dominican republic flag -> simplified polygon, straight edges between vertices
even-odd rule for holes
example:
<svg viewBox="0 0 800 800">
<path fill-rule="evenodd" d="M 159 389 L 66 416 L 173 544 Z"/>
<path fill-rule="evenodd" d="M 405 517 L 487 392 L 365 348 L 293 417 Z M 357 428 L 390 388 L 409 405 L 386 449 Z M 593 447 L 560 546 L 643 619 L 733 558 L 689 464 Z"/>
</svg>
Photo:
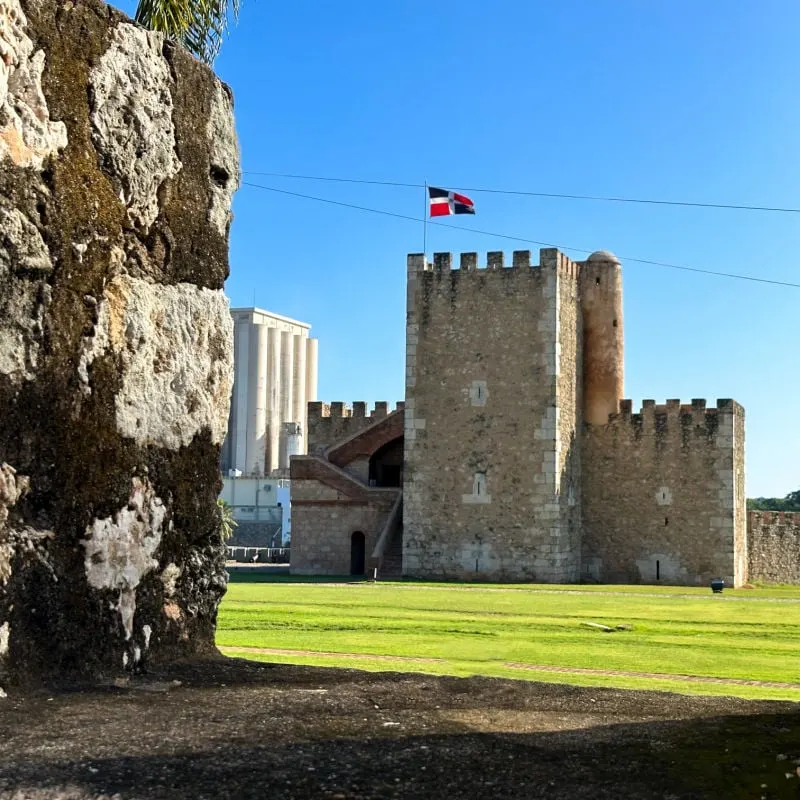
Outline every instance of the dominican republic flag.
<svg viewBox="0 0 800 800">
<path fill-rule="evenodd" d="M 457 214 L 475 214 L 474 202 L 466 196 L 448 190 L 432 187 L 428 187 L 430 203 L 430 216 L 434 217 Z"/>
</svg>

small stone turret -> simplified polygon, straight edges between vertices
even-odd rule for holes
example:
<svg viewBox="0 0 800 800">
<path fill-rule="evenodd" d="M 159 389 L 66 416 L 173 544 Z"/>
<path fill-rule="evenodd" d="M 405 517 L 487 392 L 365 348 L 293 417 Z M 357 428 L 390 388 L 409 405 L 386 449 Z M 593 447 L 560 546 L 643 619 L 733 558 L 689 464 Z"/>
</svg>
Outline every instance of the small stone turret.
<svg viewBox="0 0 800 800">
<path fill-rule="evenodd" d="M 607 424 L 609 415 L 618 411 L 619 402 L 624 396 L 624 348 L 622 294 L 622 271 L 620 262 L 614 255 L 606 251 L 599 251 L 592 254 L 582 266 L 580 278 L 580 294 L 583 313 L 583 381 L 584 419 L 592 425 Z"/>
</svg>

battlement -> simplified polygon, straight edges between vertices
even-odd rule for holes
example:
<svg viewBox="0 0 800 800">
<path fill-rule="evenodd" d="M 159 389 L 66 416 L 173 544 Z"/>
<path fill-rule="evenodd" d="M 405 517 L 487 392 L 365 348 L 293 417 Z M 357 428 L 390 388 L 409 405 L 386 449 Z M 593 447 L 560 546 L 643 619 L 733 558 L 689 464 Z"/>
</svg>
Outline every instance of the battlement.
<svg viewBox="0 0 800 800">
<path fill-rule="evenodd" d="M 782 511 L 771 511 L 754 509 L 747 512 L 748 522 L 748 528 L 752 529 L 754 525 L 762 525 L 766 526 L 775 525 L 786 525 L 796 527 L 798 536 L 800 536 L 800 512 Z"/>
<path fill-rule="evenodd" d="M 510 261 L 506 261 L 504 251 L 487 251 L 485 262 L 479 263 L 477 252 L 464 252 L 459 254 L 459 263 L 456 268 L 452 252 L 434 253 L 433 261 L 429 262 L 425 254 L 408 254 L 408 269 L 413 272 L 432 273 L 448 273 L 452 272 L 463 273 L 479 272 L 484 274 L 498 271 L 550 269 L 577 280 L 580 270 L 580 263 L 573 261 L 555 248 L 544 248 L 539 250 L 539 264 L 532 263 L 531 250 L 521 250 L 513 251 Z"/>
<path fill-rule="evenodd" d="M 308 402 L 308 422 L 325 418 L 353 418 L 368 419 L 375 421 L 389 414 L 389 403 L 385 401 L 376 401 L 371 414 L 367 414 L 367 403 L 363 401 L 354 401 L 350 404 L 340 401 L 334 401 L 328 404 L 318 401 Z M 393 410 L 402 410 L 404 406 L 404 401 L 398 401 Z"/>
<path fill-rule="evenodd" d="M 702 398 L 685 403 L 678 399 L 670 399 L 659 405 L 653 399 L 644 399 L 640 411 L 634 414 L 632 401 L 628 399 L 620 400 L 618 413 L 609 415 L 608 425 L 614 427 L 630 425 L 637 437 L 649 433 L 666 434 L 671 430 L 681 430 L 685 433 L 690 429 L 710 435 L 716 434 L 724 418 L 732 418 L 737 415 L 744 415 L 743 406 L 730 399 L 717 399 L 715 407 L 708 407 L 706 399 Z"/>
<path fill-rule="evenodd" d="M 308 454 L 318 454 L 330 446 L 357 433 L 364 428 L 387 417 L 391 413 L 388 402 L 382 401 L 376 402 L 371 414 L 368 414 L 367 402 L 355 401 L 349 404 L 339 401 L 328 404 L 320 402 L 308 402 Z M 401 411 L 404 407 L 404 402 L 397 402 L 394 411 Z"/>
</svg>

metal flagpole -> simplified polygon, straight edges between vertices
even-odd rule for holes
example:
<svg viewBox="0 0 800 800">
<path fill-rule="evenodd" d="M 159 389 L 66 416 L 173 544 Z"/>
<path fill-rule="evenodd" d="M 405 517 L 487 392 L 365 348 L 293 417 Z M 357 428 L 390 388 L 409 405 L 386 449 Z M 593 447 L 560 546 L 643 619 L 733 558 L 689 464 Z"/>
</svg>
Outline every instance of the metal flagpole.
<svg viewBox="0 0 800 800">
<path fill-rule="evenodd" d="M 427 238 L 427 223 L 429 206 L 428 195 L 428 186 L 426 178 L 424 184 L 424 203 L 423 226 L 423 256 L 426 252 Z"/>
</svg>

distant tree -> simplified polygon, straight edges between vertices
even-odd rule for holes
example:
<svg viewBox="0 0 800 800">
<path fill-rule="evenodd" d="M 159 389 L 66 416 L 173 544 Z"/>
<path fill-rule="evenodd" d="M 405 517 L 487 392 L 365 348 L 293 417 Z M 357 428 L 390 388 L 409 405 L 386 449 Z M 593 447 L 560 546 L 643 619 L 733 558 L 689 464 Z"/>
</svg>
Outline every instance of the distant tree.
<svg viewBox="0 0 800 800">
<path fill-rule="evenodd" d="M 784 498 L 751 498 L 747 500 L 747 506 L 748 510 L 780 511 L 800 512 L 800 489 L 787 494 Z"/>
<path fill-rule="evenodd" d="M 138 23 L 152 30 L 161 32 L 169 38 L 181 44 L 207 64 L 212 65 L 220 49 L 223 37 L 228 29 L 229 17 L 238 18 L 240 0 L 139 0 L 135 18 Z"/>
</svg>

